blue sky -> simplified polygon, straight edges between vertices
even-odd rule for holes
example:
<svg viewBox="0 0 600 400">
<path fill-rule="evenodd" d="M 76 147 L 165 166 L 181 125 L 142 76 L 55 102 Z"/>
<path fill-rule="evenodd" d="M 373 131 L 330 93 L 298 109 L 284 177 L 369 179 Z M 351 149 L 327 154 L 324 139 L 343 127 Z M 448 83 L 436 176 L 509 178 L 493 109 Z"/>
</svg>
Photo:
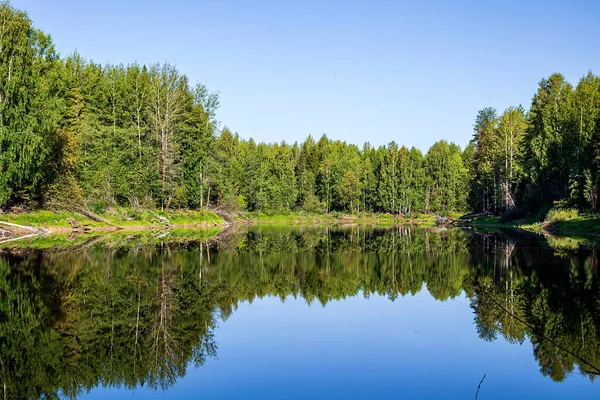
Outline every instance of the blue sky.
<svg viewBox="0 0 600 400">
<path fill-rule="evenodd" d="M 28 12 L 37 27 L 52 35 L 60 55 L 67 55 L 76 49 L 86 58 L 102 63 L 140 63 L 171 62 L 193 82 L 204 82 L 211 90 L 220 91 L 221 106 L 217 118 L 245 138 L 263 141 L 302 141 L 309 133 L 318 138 L 322 133 L 360 145 L 366 141 L 379 145 L 393 141 L 425 150 L 438 139 L 446 139 L 464 146 L 472 136 L 472 126 L 477 110 L 490 105 L 501 111 L 509 106 L 522 104 L 528 107 L 540 79 L 554 72 L 562 72 L 573 85 L 590 69 L 600 74 L 600 1 L 399 1 L 223 0 L 119 1 L 11 0 L 13 5 Z"/>
</svg>

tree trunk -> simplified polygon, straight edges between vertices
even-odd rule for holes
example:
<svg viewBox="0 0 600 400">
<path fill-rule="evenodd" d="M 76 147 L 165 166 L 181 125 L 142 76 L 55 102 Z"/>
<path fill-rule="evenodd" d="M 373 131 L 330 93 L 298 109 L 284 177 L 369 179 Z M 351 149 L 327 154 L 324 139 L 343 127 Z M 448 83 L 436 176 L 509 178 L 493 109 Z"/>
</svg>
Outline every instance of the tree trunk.
<svg viewBox="0 0 600 400">
<path fill-rule="evenodd" d="M 200 194 L 200 207 L 202 210 L 203 206 L 203 196 L 204 188 L 203 173 L 201 173 L 200 176 L 200 183 L 201 181 L 200 189 L 201 193 Z"/>
<path fill-rule="evenodd" d="M 207 203 L 207 208 L 210 208 L 210 195 L 211 187 L 209 183 L 209 185 L 207 194 L 207 198 L 206 205 Z"/>
</svg>

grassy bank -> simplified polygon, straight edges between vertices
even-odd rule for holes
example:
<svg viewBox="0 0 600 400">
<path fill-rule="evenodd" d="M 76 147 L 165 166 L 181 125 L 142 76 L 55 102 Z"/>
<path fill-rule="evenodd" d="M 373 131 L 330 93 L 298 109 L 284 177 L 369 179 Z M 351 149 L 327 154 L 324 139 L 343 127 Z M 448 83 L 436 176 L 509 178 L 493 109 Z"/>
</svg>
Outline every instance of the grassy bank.
<svg viewBox="0 0 600 400">
<path fill-rule="evenodd" d="M 539 221 L 534 217 L 527 217 L 512 221 L 508 221 L 504 222 L 500 217 L 490 216 L 471 216 L 467 215 L 460 218 L 457 222 L 464 226 L 505 228 L 520 229 L 532 232 L 564 236 L 588 238 L 600 236 L 600 218 L 592 216 L 579 215 L 573 212 L 551 211 L 543 221 Z"/>
<path fill-rule="evenodd" d="M 128 230 L 143 228 L 158 228 L 166 226 L 175 227 L 210 227 L 228 224 L 223 218 L 215 213 L 207 210 L 195 211 L 188 210 L 180 211 L 171 210 L 165 211 L 140 210 L 125 208 L 115 208 L 93 215 L 98 218 L 93 219 L 83 213 L 70 211 L 56 211 L 38 210 L 27 212 L 0 214 L 0 221 L 49 230 L 60 233 L 70 231 L 75 225 L 98 231 L 119 229 Z M 401 216 L 389 214 L 367 213 L 350 214 L 335 212 L 324 214 L 312 214 L 301 212 L 293 212 L 282 214 L 272 214 L 253 212 L 242 212 L 233 218 L 233 223 L 242 225 L 249 224 L 288 225 L 340 225 L 355 224 L 389 226 L 402 224 L 406 225 L 435 226 L 435 214 L 414 214 Z"/>
<path fill-rule="evenodd" d="M 588 217 L 579 217 L 566 221 L 560 221 L 548 222 L 542 227 L 546 230 L 552 233 L 564 236 L 600 236 L 600 218 Z"/>
<path fill-rule="evenodd" d="M 315 214 L 300 212 L 294 212 L 283 214 L 272 214 L 253 212 L 243 212 L 234 219 L 237 224 L 258 224 L 281 225 L 340 225 L 351 224 L 388 226 L 401 224 L 408 225 L 435 226 L 435 216 L 432 214 L 415 214 L 403 216 L 381 213 L 366 213 L 350 214 L 335 212 L 324 214 Z"/>
<path fill-rule="evenodd" d="M 223 218 L 212 211 L 204 210 L 198 211 L 186 210 L 178 211 L 174 210 L 162 211 L 140 210 L 125 208 L 114 208 L 94 215 L 99 219 L 93 219 L 83 213 L 70 211 L 57 211 L 37 210 L 28 212 L 12 213 L 0 213 L 0 221 L 39 228 L 44 228 L 61 232 L 70 230 L 74 223 L 94 230 L 117 227 L 124 229 L 132 228 L 172 226 L 191 227 L 208 227 L 228 224 Z M 242 225 L 251 224 L 290 225 L 342 225 L 353 224 L 386 226 L 401 225 L 436 226 L 435 214 L 423 214 L 417 213 L 406 215 L 396 215 L 384 213 L 363 213 L 351 214 L 340 212 L 333 212 L 325 214 L 316 214 L 301 212 L 276 213 L 242 212 L 233 217 L 233 223 Z M 457 219 L 461 214 L 451 214 L 450 219 Z"/>
<path fill-rule="evenodd" d="M 97 220 L 78 212 L 68 211 L 57 211 L 37 210 L 28 212 L 12 213 L 0 213 L 0 221 L 58 231 L 70 229 L 75 224 L 92 229 L 113 228 L 130 229 L 140 227 L 159 227 L 167 225 L 174 226 L 212 226 L 221 225 L 225 222 L 222 217 L 210 211 L 203 210 L 197 211 L 186 210 L 182 211 L 171 210 L 167 211 L 158 211 L 140 210 L 125 208 L 116 208 L 97 214 Z"/>
<path fill-rule="evenodd" d="M 222 227 L 232 223 L 241 225 L 300 226 L 365 225 L 382 226 L 405 225 L 435 226 L 435 214 L 415 214 L 408 216 L 369 213 L 351 214 L 340 213 L 318 214 L 297 213 L 273 214 L 244 212 L 226 221 L 212 211 L 176 211 L 170 210 L 165 212 L 119 208 L 87 216 L 86 212 L 36 210 L 31 212 L 7 213 L 0 214 L 0 221 L 36 228 L 40 228 L 50 231 L 51 235 L 39 235 L 16 241 L 0 241 L 0 250 L 18 248 L 63 250 L 68 249 L 86 248 L 93 245 L 111 246 L 117 244 L 122 247 L 130 245 L 152 244 L 158 241 L 163 242 L 204 240 L 217 235 L 222 231 Z M 29 232 L 15 232 L 17 238 Z"/>
<path fill-rule="evenodd" d="M 123 208 L 113 208 L 97 215 L 97 220 L 78 212 L 38 210 L 18 213 L 0 213 L 0 221 L 61 232 L 70 231 L 74 223 L 92 230 L 103 230 L 119 228 L 125 230 L 132 230 L 141 228 L 182 227 L 201 227 L 205 228 L 228 224 L 223 218 L 212 211 L 204 210 L 178 210 L 158 211 Z M 435 226 L 435 214 L 416 214 L 402 216 L 382 213 L 365 213 L 351 214 L 336 212 L 325 214 L 316 214 L 297 212 L 274 214 L 254 212 L 242 212 L 233 218 L 234 224 L 303 225 L 378 225 L 382 226 L 401 225 Z M 490 216 L 450 214 L 450 218 L 456 220 L 457 225 L 480 227 L 521 229 L 541 233 L 550 233 L 566 236 L 600 236 L 600 218 L 591 216 L 582 216 L 571 210 L 551 210 L 543 222 L 537 221 L 535 216 L 504 222 L 500 217 Z"/>
<path fill-rule="evenodd" d="M 4 249 L 13 250 L 17 249 L 63 251 L 88 248 L 94 246 L 125 248 L 139 248 L 150 247 L 162 243 L 173 245 L 177 243 L 186 244 L 193 241 L 206 241 L 218 236 L 223 231 L 218 227 L 202 229 L 192 229 L 178 228 L 167 230 L 152 230 L 134 231 L 122 230 L 111 232 L 92 231 L 85 234 L 76 234 L 61 232 L 54 234 L 31 237 L 16 241 L 0 243 L 0 252 Z"/>
</svg>

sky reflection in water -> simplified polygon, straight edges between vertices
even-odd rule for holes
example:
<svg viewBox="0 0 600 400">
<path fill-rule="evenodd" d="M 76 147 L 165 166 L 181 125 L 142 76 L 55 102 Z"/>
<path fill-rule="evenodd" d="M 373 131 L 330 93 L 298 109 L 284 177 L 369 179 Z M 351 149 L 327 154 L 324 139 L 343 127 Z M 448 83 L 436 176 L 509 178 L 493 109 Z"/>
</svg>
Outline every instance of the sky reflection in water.
<svg viewBox="0 0 600 400">
<path fill-rule="evenodd" d="M 0 254 L 0 346 L 0 376 L 9 398 L 52 396 L 95 398 L 197 398 L 212 399 L 255 398 L 472 398 L 484 373 L 479 399 L 545 398 L 598 398 L 592 367 L 577 357 L 583 357 L 595 366 L 600 358 L 598 250 L 576 241 L 508 233 L 410 229 L 291 229 L 250 228 L 211 239 L 197 232 L 172 232 L 166 237 L 147 233 L 65 241 L 68 251 L 11 249 Z M 26 243 L 32 248 L 46 247 L 45 238 Z"/>
<path fill-rule="evenodd" d="M 284 301 L 272 296 L 241 304 L 228 320 L 220 323 L 217 331 L 218 359 L 210 359 L 200 368 L 189 368 L 186 376 L 166 391 L 108 389 L 100 387 L 84 397 L 89 399 L 116 398 L 166 398 L 239 399 L 243 398 L 272 399 L 334 399 L 401 398 L 472 399 L 484 372 L 486 377 L 480 390 L 479 399 L 542 398 L 546 399 L 597 398 L 596 389 L 589 379 L 574 372 L 563 382 L 557 383 L 541 375 L 530 344 L 511 344 L 502 339 L 490 342 L 479 339 L 473 323 L 473 312 L 465 295 L 442 302 L 435 300 L 425 289 L 413 296 L 409 295 L 393 302 L 384 296 L 375 295 L 367 299 L 361 295 L 338 301 L 333 301 L 324 306 L 289 296 Z"/>
</svg>

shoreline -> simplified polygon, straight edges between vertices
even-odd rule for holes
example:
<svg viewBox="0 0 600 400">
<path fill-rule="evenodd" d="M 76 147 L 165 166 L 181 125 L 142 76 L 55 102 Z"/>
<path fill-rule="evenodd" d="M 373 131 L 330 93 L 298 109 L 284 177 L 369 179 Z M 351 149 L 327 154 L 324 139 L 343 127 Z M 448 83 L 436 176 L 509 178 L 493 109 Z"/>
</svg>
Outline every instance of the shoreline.
<svg viewBox="0 0 600 400">
<path fill-rule="evenodd" d="M 520 219 L 514 221 L 502 222 L 499 217 L 474 216 L 466 215 L 456 221 L 457 226 L 476 228 L 510 229 L 542 235 L 548 237 L 582 239 L 593 240 L 600 239 L 600 218 L 596 217 L 579 217 L 571 220 L 551 221 L 544 221 L 540 222 L 530 218 Z"/>
<path fill-rule="evenodd" d="M 29 212 L 0 214 L 0 243 L 38 236 L 46 236 L 58 234 L 84 234 L 98 232 L 126 232 L 181 229 L 191 229 L 208 230 L 214 228 L 225 229 L 236 225 L 307 226 L 399 226 L 436 227 L 436 214 L 416 214 L 407 216 L 371 213 L 351 214 L 341 213 L 319 214 L 290 213 L 286 214 L 240 213 L 234 217 L 211 210 L 186 211 L 136 211 L 139 215 L 137 220 L 127 216 L 132 210 L 118 210 L 100 215 L 38 210 Z M 591 239 L 600 238 L 600 218 L 579 218 L 574 220 L 537 222 L 531 219 L 524 219 L 507 222 L 501 222 L 499 217 L 454 214 L 449 219 L 453 222 L 448 226 L 478 228 L 504 228 L 540 234 L 546 236 Z"/>
<path fill-rule="evenodd" d="M 122 214 L 133 211 L 124 209 L 108 214 L 96 215 L 90 212 L 82 213 L 67 211 L 55 211 L 39 210 L 27 212 L 0 214 L 0 232 L 9 232 L 9 237 L 0 237 L 0 243 L 36 236 L 45 236 L 65 234 L 89 234 L 101 232 L 107 233 L 181 229 L 193 229 L 208 230 L 214 228 L 224 229 L 234 226 L 265 225 L 278 226 L 355 226 L 359 225 L 382 226 L 408 225 L 415 226 L 431 227 L 435 225 L 435 214 L 417 214 L 409 216 L 403 216 L 381 213 L 371 213 L 351 214 L 341 213 L 319 214 L 290 213 L 284 214 L 271 214 L 244 212 L 234 216 L 210 210 L 190 211 L 142 211 L 143 216 L 138 219 L 124 218 Z"/>
</svg>

